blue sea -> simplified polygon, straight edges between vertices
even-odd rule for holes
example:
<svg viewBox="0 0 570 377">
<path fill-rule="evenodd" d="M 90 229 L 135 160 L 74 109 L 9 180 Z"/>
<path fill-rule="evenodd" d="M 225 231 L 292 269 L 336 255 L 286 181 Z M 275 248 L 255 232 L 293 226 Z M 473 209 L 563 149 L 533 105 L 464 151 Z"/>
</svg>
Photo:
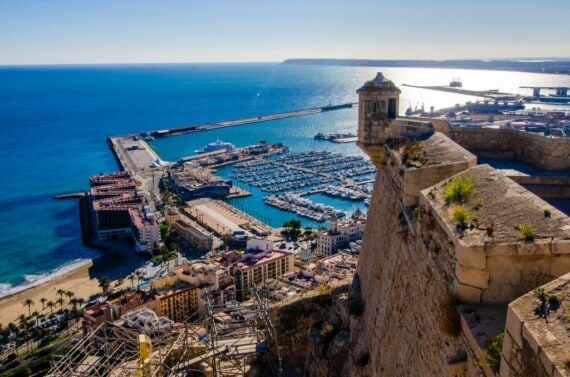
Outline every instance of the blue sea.
<svg viewBox="0 0 570 377">
<path fill-rule="evenodd" d="M 311 66 L 299 66 L 262 63 L 256 64 L 196 64 L 93 66 L 0 67 L 0 144 L 2 173 L 0 177 L 0 280 L 0 296 L 29 284 L 47 279 L 88 259 L 97 257 L 99 253 L 82 245 L 77 204 L 74 200 L 52 200 L 55 194 L 88 189 L 88 175 L 118 170 L 118 166 L 105 141 L 107 137 L 126 133 L 223 120 L 357 101 L 356 89 L 380 70 L 401 88 L 400 113 L 409 106 L 446 107 L 475 98 L 403 87 L 403 83 L 419 85 L 446 85 L 452 77 L 460 76 L 466 89 L 493 89 L 530 94 L 519 86 L 570 86 L 570 76 L 505 72 L 429 69 Z M 219 138 L 239 146 L 254 144 L 261 139 L 271 142 L 281 142 L 291 147 L 291 152 L 326 150 L 348 154 L 361 154 L 354 144 L 336 144 L 312 140 L 317 132 L 356 132 L 358 110 L 354 108 L 301 117 L 202 132 L 156 140 L 151 144 L 164 160 L 174 161 Z M 238 207 L 276 226 L 292 215 L 260 205 L 260 196 L 233 201 Z M 363 204 L 339 201 L 335 203 L 350 213 Z M 335 200 L 317 195 L 310 199 L 323 202 Z M 219 173 L 229 177 L 232 168 L 223 168 Z"/>
</svg>

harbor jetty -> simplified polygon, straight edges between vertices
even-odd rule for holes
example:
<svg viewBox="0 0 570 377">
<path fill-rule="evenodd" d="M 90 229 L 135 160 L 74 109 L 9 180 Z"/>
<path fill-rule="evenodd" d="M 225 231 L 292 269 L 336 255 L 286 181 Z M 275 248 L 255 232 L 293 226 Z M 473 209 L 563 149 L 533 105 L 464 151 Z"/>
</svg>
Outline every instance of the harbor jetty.
<svg viewBox="0 0 570 377">
<path fill-rule="evenodd" d="M 53 196 L 53 199 L 57 200 L 68 199 L 78 199 L 85 196 L 87 192 L 83 191 L 80 191 L 76 192 L 64 193 Z"/>
<path fill-rule="evenodd" d="M 401 84 L 403 86 L 422 89 L 439 91 L 444 92 L 485 98 L 494 99 L 500 98 L 502 100 L 518 100 L 521 96 L 516 94 L 501 92 L 497 90 L 492 89 L 488 90 L 473 90 L 465 89 L 460 87 L 442 86 L 425 86 L 419 85 Z"/>
<path fill-rule="evenodd" d="M 106 140 L 113 151 L 121 169 L 133 173 L 150 170 L 158 168 L 160 169 L 168 165 L 157 154 L 147 142 L 163 137 L 181 135 L 187 133 L 205 131 L 215 129 L 283 119 L 351 108 L 359 103 L 345 103 L 278 113 L 260 115 L 249 117 L 203 124 L 181 126 L 164 129 L 153 130 L 110 137 Z M 182 158 L 183 162 L 197 158 L 192 156 Z"/>
<path fill-rule="evenodd" d="M 249 124 L 302 116 L 310 115 L 325 112 L 341 110 L 351 108 L 359 103 L 348 102 L 336 105 L 323 106 L 277 113 L 265 114 L 243 118 L 193 125 L 180 126 L 162 129 L 146 131 L 139 134 L 131 134 L 123 136 L 141 136 L 149 142 L 156 138 L 209 130 L 220 128 L 230 127 Z"/>
</svg>

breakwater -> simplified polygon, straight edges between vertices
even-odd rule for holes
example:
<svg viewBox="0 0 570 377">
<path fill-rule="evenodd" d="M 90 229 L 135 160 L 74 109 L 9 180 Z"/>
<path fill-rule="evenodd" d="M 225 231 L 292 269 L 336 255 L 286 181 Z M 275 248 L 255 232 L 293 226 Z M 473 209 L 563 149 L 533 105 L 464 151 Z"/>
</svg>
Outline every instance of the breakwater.
<svg viewBox="0 0 570 377">
<path fill-rule="evenodd" d="M 143 133 L 145 137 L 150 138 L 162 137 L 182 134 L 186 133 L 203 131 L 255 123 L 271 121 L 288 118 L 310 115 L 325 112 L 351 108 L 359 103 L 344 103 L 336 105 L 331 105 L 276 113 L 266 114 L 230 120 L 193 125 L 180 126 L 162 129 L 147 131 Z M 133 136 L 136 134 L 129 134 L 123 136 Z"/>
</svg>

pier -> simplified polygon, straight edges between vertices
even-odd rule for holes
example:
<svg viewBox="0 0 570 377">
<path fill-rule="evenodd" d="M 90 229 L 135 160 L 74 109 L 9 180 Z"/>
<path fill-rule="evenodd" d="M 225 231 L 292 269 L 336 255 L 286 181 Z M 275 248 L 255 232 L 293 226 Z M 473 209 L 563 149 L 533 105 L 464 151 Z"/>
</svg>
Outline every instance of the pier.
<svg viewBox="0 0 570 377">
<path fill-rule="evenodd" d="M 333 105 L 296 110 L 285 112 L 268 114 L 230 120 L 209 123 L 174 127 L 165 129 L 146 131 L 144 135 L 152 135 L 152 137 L 161 137 L 177 135 L 193 132 L 197 132 L 221 128 L 230 127 L 249 124 L 276 120 L 295 117 L 310 115 L 314 114 L 351 108 L 355 105 L 358 105 L 358 101 L 353 103 L 345 103 L 337 105 Z"/>
<path fill-rule="evenodd" d="M 83 191 L 79 191 L 77 192 L 73 192 L 60 194 L 53 197 L 53 199 L 57 200 L 68 199 L 78 199 L 85 196 L 87 192 Z"/>
<path fill-rule="evenodd" d="M 118 162 L 121 166 L 122 170 L 128 171 L 134 174 L 140 171 L 149 170 L 152 168 L 160 168 L 162 163 L 159 157 L 154 150 L 150 147 L 146 141 L 134 135 L 127 136 L 112 137 L 107 140 L 113 150 Z"/>
<path fill-rule="evenodd" d="M 455 87 L 443 86 L 425 86 L 419 85 L 401 84 L 403 86 L 422 89 L 439 91 L 451 93 L 456 94 L 464 95 L 487 98 L 492 99 L 511 100 L 520 99 L 520 95 L 510 93 L 500 92 L 497 90 L 472 90 Z"/>
<path fill-rule="evenodd" d="M 204 124 L 181 126 L 164 129 L 146 131 L 141 133 L 134 133 L 118 136 L 114 136 L 107 139 L 108 143 L 113 150 L 118 162 L 123 170 L 135 173 L 156 168 L 161 168 L 165 166 L 156 153 L 147 142 L 153 140 L 158 137 L 163 137 L 181 135 L 186 133 L 197 132 L 221 128 L 230 127 L 282 119 L 303 116 L 351 108 L 359 102 L 354 102 L 297 110 L 279 113 L 268 114 Z M 194 157 L 183 157 L 183 160 L 190 160 Z"/>
</svg>

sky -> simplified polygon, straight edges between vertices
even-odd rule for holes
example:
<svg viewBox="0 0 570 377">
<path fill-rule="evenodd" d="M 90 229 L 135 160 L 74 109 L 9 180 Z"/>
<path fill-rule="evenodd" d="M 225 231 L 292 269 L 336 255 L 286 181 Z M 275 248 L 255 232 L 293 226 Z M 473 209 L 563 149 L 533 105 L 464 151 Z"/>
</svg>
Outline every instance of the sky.
<svg viewBox="0 0 570 377">
<path fill-rule="evenodd" d="M 570 0 L 453 0 L 329 0 L 323 1 L 295 0 L 51 0 L 0 0 L 0 65 L 25 64 L 142 63 L 189 62 L 277 62 L 289 58 L 427 59 L 514 58 L 570 57 Z"/>
</svg>

